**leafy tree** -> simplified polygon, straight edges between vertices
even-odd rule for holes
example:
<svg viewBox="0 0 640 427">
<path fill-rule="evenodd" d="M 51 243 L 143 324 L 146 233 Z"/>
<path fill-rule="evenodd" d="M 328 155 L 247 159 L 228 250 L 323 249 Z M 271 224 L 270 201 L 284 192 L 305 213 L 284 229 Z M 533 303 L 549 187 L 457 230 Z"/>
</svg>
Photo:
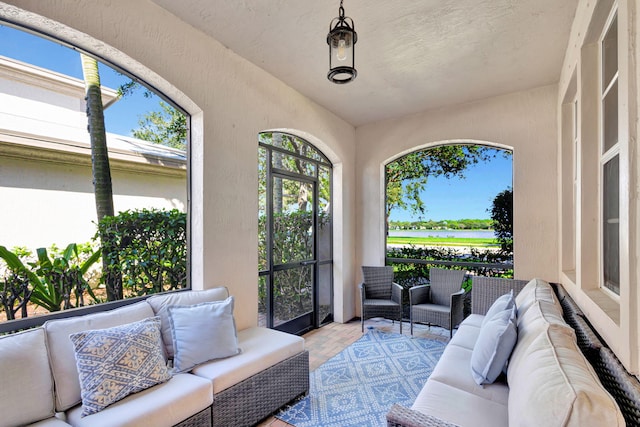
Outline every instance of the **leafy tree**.
<svg viewBox="0 0 640 427">
<path fill-rule="evenodd" d="M 87 109 L 88 129 L 90 136 L 92 159 L 92 167 L 95 199 L 98 222 L 107 216 L 114 216 L 112 185 L 105 128 L 100 79 L 97 61 L 93 58 L 80 53 L 85 84 Z M 107 250 L 103 250 L 103 278 L 106 284 L 107 298 L 110 301 L 122 299 L 122 287 L 121 278 L 109 266 L 105 261 L 109 255 Z"/>
<path fill-rule="evenodd" d="M 416 214 L 421 215 L 425 213 L 426 207 L 420 193 L 424 190 L 429 177 L 443 176 L 447 178 L 464 178 L 464 172 L 468 167 L 481 161 L 487 161 L 496 156 L 500 150 L 506 156 L 510 155 L 510 152 L 477 145 L 445 145 L 410 153 L 386 165 L 386 187 L 387 193 L 386 214 L 388 219 L 393 209 L 400 209 L 409 210 Z"/>
<path fill-rule="evenodd" d="M 494 198 L 491 211 L 491 215 L 496 236 L 501 246 L 501 252 L 509 254 L 513 252 L 513 196 L 512 189 L 508 188 L 500 193 Z"/>
<path fill-rule="evenodd" d="M 185 150 L 187 142 L 187 122 L 185 114 L 174 108 L 170 105 L 160 100 L 159 105 L 162 111 L 153 111 L 146 114 L 139 119 L 138 123 L 140 128 L 132 130 L 132 135 L 136 138 L 162 145 L 178 149 Z"/>
</svg>

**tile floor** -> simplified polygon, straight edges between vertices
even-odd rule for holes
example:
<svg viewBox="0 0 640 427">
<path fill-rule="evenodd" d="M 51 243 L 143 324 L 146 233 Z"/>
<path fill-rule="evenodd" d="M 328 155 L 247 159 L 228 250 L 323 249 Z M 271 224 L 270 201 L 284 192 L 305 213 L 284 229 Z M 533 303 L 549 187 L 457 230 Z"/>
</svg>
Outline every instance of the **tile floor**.
<svg viewBox="0 0 640 427">
<path fill-rule="evenodd" d="M 344 324 L 338 323 L 332 323 L 318 329 L 311 331 L 304 335 L 306 348 L 310 354 L 310 370 L 314 370 L 326 361 L 360 338 L 362 334 L 359 319 Z M 425 325 L 414 325 L 414 336 L 441 340 L 446 343 L 449 339 L 449 331 L 435 326 L 430 328 Z M 365 328 L 375 328 L 381 330 L 399 333 L 399 323 L 383 319 L 368 319 L 365 323 Z M 257 425 L 259 427 L 290 427 L 292 426 L 272 416 Z M 403 335 L 410 335 L 410 327 L 408 322 L 403 322 Z"/>
</svg>

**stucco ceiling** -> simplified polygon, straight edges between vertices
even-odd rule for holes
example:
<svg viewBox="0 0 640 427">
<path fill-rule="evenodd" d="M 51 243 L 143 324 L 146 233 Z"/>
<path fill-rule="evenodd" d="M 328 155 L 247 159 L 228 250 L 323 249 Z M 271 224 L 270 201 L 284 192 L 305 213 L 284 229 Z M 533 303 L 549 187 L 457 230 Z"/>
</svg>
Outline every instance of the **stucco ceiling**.
<svg viewBox="0 0 640 427">
<path fill-rule="evenodd" d="M 339 0 L 152 0 L 157 4 L 196 28 L 210 35 L 230 49 L 356 126 L 385 118 L 398 117 L 442 106 L 462 103 L 557 82 L 578 0 L 344 0 L 345 13 L 354 20 L 357 33 L 356 58 L 357 78 L 349 84 L 337 85 L 327 81 L 328 51 L 326 40 L 330 20 L 338 15 Z"/>
</svg>

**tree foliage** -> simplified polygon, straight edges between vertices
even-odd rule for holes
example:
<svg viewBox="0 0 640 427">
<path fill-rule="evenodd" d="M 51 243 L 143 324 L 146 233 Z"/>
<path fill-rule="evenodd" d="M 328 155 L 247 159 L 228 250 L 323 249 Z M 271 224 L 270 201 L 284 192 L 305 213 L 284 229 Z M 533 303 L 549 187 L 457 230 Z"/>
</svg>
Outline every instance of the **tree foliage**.
<svg viewBox="0 0 640 427">
<path fill-rule="evenodd" d="M 187 124 L 186 115 L 165 102 L 160 101 L 159 104 L 161 111 L 152 111 L 142 116 L 138 122 L 139 128 L 132 130 L 132 135 L 136 138 L 144 140 L 149 142 L 182 150 L 186 150 L 187 140 Z"/>
<path fill-rule="evenodd" d="M 513 196 L 512 189 L 508 188 L 500 193 L 494 198 L 491 211 L 491 217 L 493 221 L 493 225 L 497 239 L 500 243 L 502 252 L 510 254 L 513 253 Z"/>
<path fill-rule="evenodd" d="M 467 168 L 482 161 L 488 161 L 502 151 L 503 155 L 510 155 L 510 152 L 477 145 L 443 145 L 410 153 L 386 165 L 386 186 L 387 194 L 386 213 L 388 218 L 393 209 L 409 210 L 415 214 L 421 215 L 425 213 L 426 209 L 425 201 L 421 199 L 421 193 L 427 185 L 428 178 L 442 176 L 449 178 L 457 177 L 464 178 L 464 173 Z"/>
</svg>

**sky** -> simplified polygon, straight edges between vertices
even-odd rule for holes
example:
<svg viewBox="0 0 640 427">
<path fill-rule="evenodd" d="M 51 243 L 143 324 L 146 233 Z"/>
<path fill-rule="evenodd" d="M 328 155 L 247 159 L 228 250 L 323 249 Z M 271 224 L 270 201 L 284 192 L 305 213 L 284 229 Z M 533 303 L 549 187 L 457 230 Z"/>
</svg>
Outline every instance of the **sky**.
<svg viewBox="0 0 640 427">
<path fill-rule="evenodd" d="M 77 78 L 83 79 L 80 56 L 77 51 L 34 35 L 6 26 L 0 25 L 0 55 L 8 57 Z M 159 110 L 158 105 L 160 98 L 156 96 L 147 99 L 143 94 L 143 90 L 140 89 L 120 100 L 105 110 L 105 125 L 108 132 L 131 137 L 131 131 L 139 127 L 138 120 L 145 113 L 155 110 Z M 99 62 L 100 77 L 102 86 L 116 89 L 125 82 L 130 81 L 128 77 L 116 72 L 111 68 Z"/>
<path fill-rule="evenodd" d="M 492 202 L 496 195 L 512 186 L 512 157 L 505 158 L 501 154 L 488 162 L 480 162 L 465 170 L 465 179 L 437 177 L 430 177 L 425 188 L 421 195 L 426 207 L 426 212 L 421 218 L 411 212 L 394 210 L 390 216 L 390 221 L 445 220 L 472 219 L 489 219 Z"/>
<path fill-rule="evenodd" d="M 479 219 L 491 218 L 489 211 L 493 199 L 500 192 L 512 186 L 512 159 L 498 156 L 491 161 L 474 165 L 465 172 L 466 179 L 430 178 L 422 197 L 428 211 L 420 217 L 409 212 L 394 210 L 389 218 L 393 221 Z M 0 55 L 8 57 L 77 78 L 83 79 L 80 57 L 78 52 L 67 47 L 13 28 L 0 25 Z M 123 98 L 105 110 L 105 124 L 108 132 L 127 136 L 131 136 L 131 131 L 139 127 L 138 122 L 141 116 L 150 111 L 159 110 L 158 103 L 160 98 L 156 96 L 148 98 L 143 95 L 143 90 L 139 90 Z M 131 80 L 103 64 L 99 64 L 102 85 L 114 89 Z"/>
</svg>

